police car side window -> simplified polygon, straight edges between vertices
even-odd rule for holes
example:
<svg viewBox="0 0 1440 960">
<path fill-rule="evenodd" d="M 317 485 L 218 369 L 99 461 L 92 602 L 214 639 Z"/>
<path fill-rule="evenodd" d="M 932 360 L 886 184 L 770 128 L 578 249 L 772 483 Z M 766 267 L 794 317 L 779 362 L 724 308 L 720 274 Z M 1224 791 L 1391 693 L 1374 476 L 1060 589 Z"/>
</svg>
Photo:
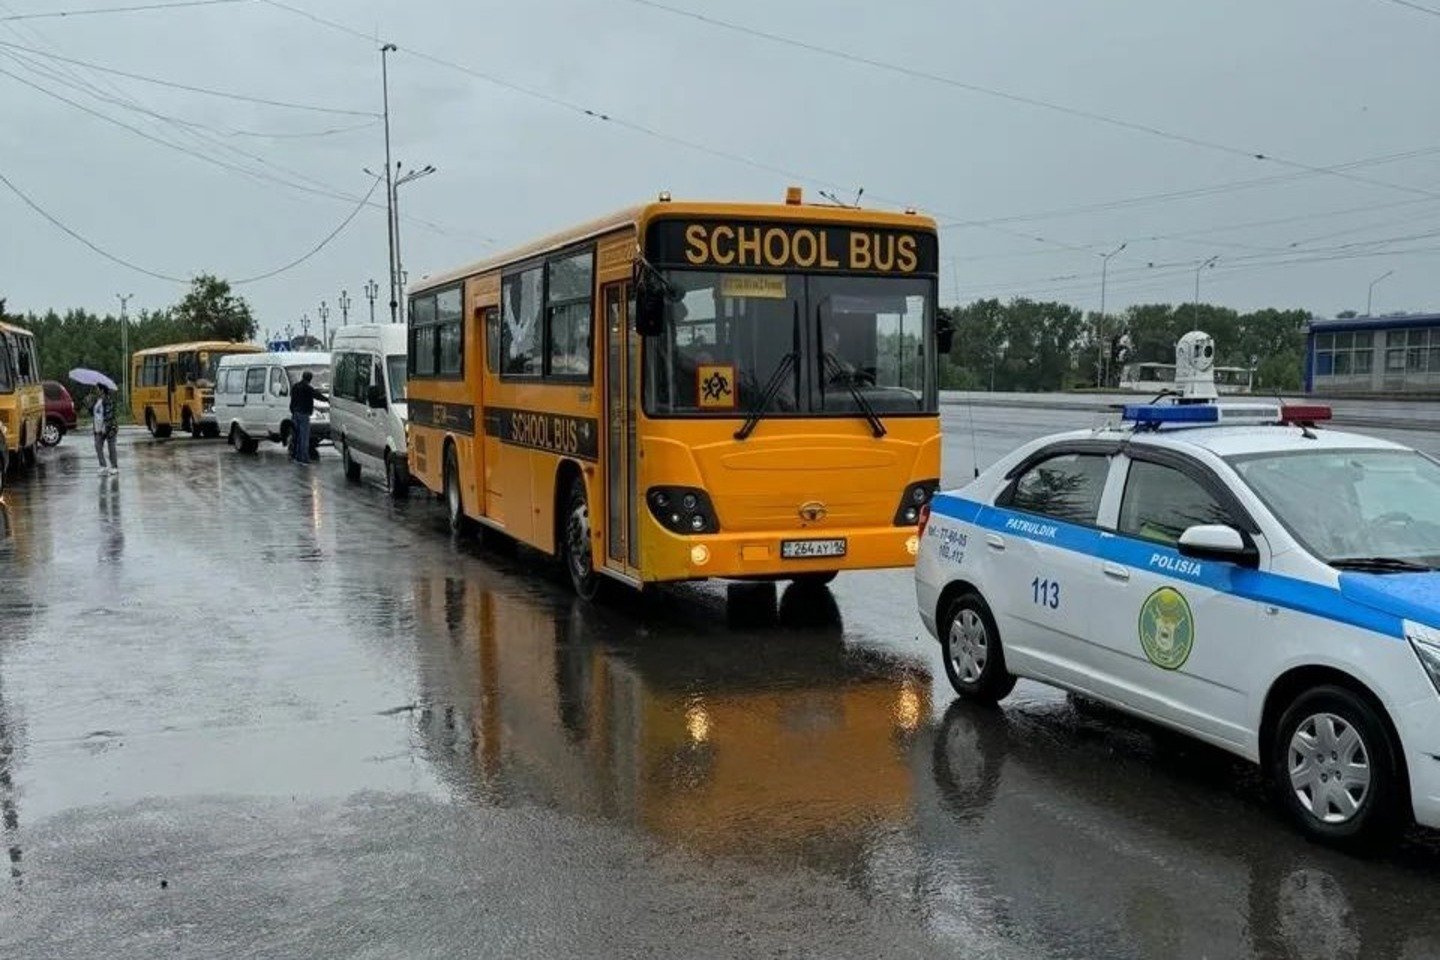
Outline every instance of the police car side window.
<svg viewBox="0 0 1440 960">
<path fill-rule="evenodd" d="M 1110 465 L 1109 457 L 1097 454 L 1067 453 L 1046 459 L 1032 466 L 1016 480 L 1004 505 L 1016 510 L 1047 516 L 1073 523 L 1095 524 Z"/>
<path fill-rule="evenodd" d="M 1120 510 L 1119 532 L 1144 539 L 1170 544 L 1176 543 L 1185 530 L 1194 525 L 1211 524 L 1235 525 L 1229 512 L 1208 493 L 1201 484 L 1180 470 L 1137 459 L 1130 466 Z"/>
</svg>

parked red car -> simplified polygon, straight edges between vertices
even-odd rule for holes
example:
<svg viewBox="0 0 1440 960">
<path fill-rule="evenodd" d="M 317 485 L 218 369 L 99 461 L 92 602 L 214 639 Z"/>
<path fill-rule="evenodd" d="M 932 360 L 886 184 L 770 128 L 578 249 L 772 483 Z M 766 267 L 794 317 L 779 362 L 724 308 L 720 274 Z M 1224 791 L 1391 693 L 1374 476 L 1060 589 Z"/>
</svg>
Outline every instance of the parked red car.
<svg viewBox="0 0 1440 960">
<path fill-rule="evenodd" d="M 42 428 L 40 441 L 43 446 L 54 447 L 60 443 L 65 433 L 75 429 L 77 420 L 74 402 L 69 392 L 61 383 L 54 381 L 44 381 L 43 386 L 45 401 L 45 422 Z"/>
</svg>

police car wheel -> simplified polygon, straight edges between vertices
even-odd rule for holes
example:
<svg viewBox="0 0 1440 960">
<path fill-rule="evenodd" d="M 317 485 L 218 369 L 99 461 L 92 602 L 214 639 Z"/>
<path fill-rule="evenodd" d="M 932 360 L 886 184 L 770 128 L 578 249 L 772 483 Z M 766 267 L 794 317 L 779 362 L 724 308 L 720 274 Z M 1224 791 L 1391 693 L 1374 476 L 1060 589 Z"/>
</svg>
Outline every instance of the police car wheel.
<svg viewBox="0 0 1440 960">
<path fill-rule="evenodd" d="M 1381 845 L 1396 838 L 1405 824 L 1406 810 L 1395 746 L 1385 724 L 1371 703 L 1347 689 L 1335 685 L 1311 689 L 1296 699 L 1281 717 L 1271 749 L 1272 775 L 1282 802 L 1304 832 L 1317 839 L 1340 845 Z"/>
<path fill-rule="evenodd" d="M 987 603 L 977 594 L 972 592 L 961 595 L 950 605 L 944 620 L 943 658 L 948 679 L 957 694 L 977 701 L 995 703 L 1007 696 L 1015 685 L 1016 679 L 1006 668 L 999 633 Z"/>
</svg>

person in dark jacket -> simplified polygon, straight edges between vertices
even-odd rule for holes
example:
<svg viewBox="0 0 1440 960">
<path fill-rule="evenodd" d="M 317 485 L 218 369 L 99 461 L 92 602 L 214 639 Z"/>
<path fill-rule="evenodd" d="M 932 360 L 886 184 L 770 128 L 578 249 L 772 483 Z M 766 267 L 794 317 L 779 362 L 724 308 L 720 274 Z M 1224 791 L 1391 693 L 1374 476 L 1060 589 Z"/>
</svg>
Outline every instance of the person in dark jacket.
<svg viewBox="0 0 1440 960">
<path fill-rule="evenodd" d="M 118 431 L 118 406 L 115 393 L 103 385 L 97 385 L 92 407 L 94 443 L 99 464 L 99 473 L 101 477 L 118 475 L 117 441 Z M 107 466 L 106 455 L 108 446 L 109 462 Z"/>
<path fill-rule="evenodd" d="M 328 402 L 328 396 L 312 385 L 313 373 L 307 370 L 303 373 L 301 381 L 292 388 L 290 398 L 290 409 L 292 422 L 294 426 L 291 456 L 297 463 L 310 464 L 310 421 L 314 411 L 314 405 L 317 400 Z"/>
</svg>

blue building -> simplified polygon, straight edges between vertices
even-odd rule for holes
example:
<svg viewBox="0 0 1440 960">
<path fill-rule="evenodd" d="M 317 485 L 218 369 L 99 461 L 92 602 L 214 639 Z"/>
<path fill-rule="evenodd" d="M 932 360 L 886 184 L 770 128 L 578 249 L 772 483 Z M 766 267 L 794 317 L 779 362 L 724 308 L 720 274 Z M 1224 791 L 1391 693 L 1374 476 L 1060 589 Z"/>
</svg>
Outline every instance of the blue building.
<svg viewBox="0 0 1440 960">
<path fill-rule="evenodd" d="M 1321 394 L 1361 393 L 1380 394 L 1411 393 L 1440 393 L 1440 314 L 1399 314 L 1379 317 L 1366 316 L 1330 319 L 1313 318 L 1307 326 L 1304 381 L 1306 391 Z"/>
</svg>

